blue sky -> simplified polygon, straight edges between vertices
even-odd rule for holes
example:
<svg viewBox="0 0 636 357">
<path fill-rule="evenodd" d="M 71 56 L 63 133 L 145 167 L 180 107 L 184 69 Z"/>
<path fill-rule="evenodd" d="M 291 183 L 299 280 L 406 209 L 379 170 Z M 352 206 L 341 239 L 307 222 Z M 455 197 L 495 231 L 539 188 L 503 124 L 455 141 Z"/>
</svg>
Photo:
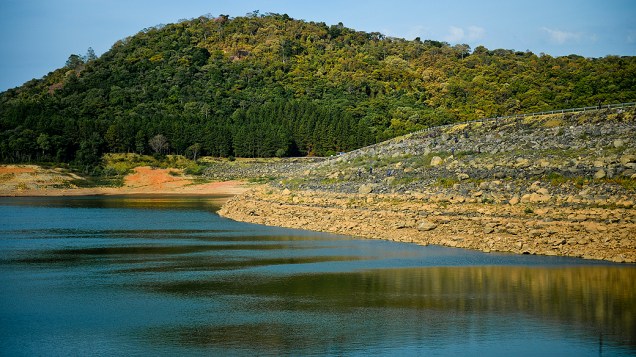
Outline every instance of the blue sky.
<svg viewBox="0 0 636 357">
<path fill-rule="evenodd" d="M 18 86 L 33 78 L 40 78 L 56 68 L 62 67 L 70 54 L 84 55 L 89 46 L 99 55 L 106 51 L 118 40 L 134 34 L 144 28 L 208 14 L 216 15 L 225 14 L 235 17 L 257 10 L 261 12 L 285 13 L 296 19 L 324 22 L 329 25 L 341 22 L 348 27 L 363 31 L 377 31 L 389 36 L 447 41 L 452 44 L 465 43 L 474 48 L 482 44 L 490 49 L 504 48 L 560 56 L 574 53 L 588 57 L 603 57 L 607 55 L 636 55 L 636 1 L 632 0 L 480 0 L 350 0 L 171 0 L 0 0 L 0 91 Z"/>
</svg>

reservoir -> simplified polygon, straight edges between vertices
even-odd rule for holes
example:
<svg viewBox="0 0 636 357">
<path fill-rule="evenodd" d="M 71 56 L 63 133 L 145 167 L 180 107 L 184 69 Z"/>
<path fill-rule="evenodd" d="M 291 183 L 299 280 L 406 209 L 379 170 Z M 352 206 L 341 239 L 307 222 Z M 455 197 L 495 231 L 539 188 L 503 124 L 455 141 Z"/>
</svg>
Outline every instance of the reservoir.
<svg viewBox="0 0 636 357">
<path fill-rule="evenodd" d="M 487 253 L 451 248 L 416 245 L 254 225 L 223 219 L 215 213 L 222 201 L 220 197 L 132 196 L 86 197 L 0 198 L 0 356 L 135 355 L 169 356 L 180 355 L 280 355 L 511 356 L 636 356 L 636 266 L 570 258 Z"/>
</svg>

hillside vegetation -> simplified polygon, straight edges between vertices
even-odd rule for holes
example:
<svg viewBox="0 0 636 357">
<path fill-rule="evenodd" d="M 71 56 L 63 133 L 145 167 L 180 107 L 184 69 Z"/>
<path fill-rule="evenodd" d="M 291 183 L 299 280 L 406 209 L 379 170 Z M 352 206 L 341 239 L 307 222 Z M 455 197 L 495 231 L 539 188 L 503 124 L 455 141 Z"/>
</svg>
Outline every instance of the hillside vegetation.
<svg viewBox="0 0 636 357">
<path fill-rule="evenodd" d="M 427 127 L 479 118 L 551 109 L 632 101 L 636 96 L 636 58 L 610 56 L 593 60 L 574 55 L 556 58 L 548 55 L 514 50 L 477 48 L 421 39 L 407 40 L 353 30 L 344 26 L 295 20 L 280 14 L 259 15 L 255 12 L 244 17 L 206 16 L 174 24 L 151 27 L 120 41 L 98 59 L 91 50 L 86 56 L 71 55 L 65 67 L 0 94 L 0 160 L 9 163 L 41 161 L 72 162 L 87 168 L 98 166 L 104 153 L 124 152 L 142 154 L 182 154 L 194 159 L 203 155 L 222 157 L 321 156 L 354 149 Z"/>
</svg>

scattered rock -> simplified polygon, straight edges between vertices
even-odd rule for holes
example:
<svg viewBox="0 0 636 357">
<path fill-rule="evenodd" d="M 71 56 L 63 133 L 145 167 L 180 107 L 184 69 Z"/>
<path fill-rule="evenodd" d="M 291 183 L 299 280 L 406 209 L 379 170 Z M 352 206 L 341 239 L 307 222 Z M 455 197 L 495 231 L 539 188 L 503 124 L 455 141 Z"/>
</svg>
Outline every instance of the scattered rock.
<svg viewBox="0 0 636 357">
<path fill-rule="evenodd" d="M 541 187 L 540 188 L 541 183 L 540 181 L 536 181 L 534 182 L 533 182 L 531 186 L 530 186 L 528 190 L 532 192 L 537 192 Z"/>
<path fill-rule="evenodd" d="M 403 229 L 408 227 L 408 224 L 406 222 L 402 221 L 401 222 L 397 222 L 394 226 L 395 229 Z"/>
<path fill-rule="evenodd" d="M 436 228 L 437 228 L 437 224 L 433 222 L 427 220 L 423 220 L 418 224 L 417 229 L 420 231 L 430 231 Z"/>
<path fill-rule="evenodd" d="M 484 225 L 483 232 L 486 234 L 490 234 L 494 232 L 495 232 L 496 228 L 499 225 L 496 223 L 488 223 Z"/>
<path fill-rule="evenodd" d="M 560 238 L 556 238 L 552 240 L 552 245 L 555 246 L 564 245 L 568 242 L 564 239 Z"/>
<path fill-rule="evenodd" d="M 633 209 L 636 198 L 631 186 L 623 184 L 632 176 L 636 179 L 636 140 L 631 139 L 636 129 L 636 109 L 630 109 L 622 120 L 600 120 L 575 114 L 563 116 L 558 135 L 552 129 L 511 119 L 465 126 L 467 135 L 454 132 L 441 140 L 447 128 L 436 128 L 411 134 L 407 137 L 378 144 L 306 166 L 287 179 L 278 179 L 269 185 L 280 194 L 266 195 L 257 210 L 259 217 L 249 217 L 253 222 L 273 225 L 306 223 L 305 229 L 337 229 L 335 233 L 352 234 L 428 244 L 442 244 L 467 248 L 535 254 L 589 256 L 598 259 L 617 257 L 621 261 L 636 262 L 636 241 L 632 239 L 636 226 L 636 214 Z M 302 198 L 297 206 L 289 204 L 292 200 L 279 193 L 289 187 L 292 196 Z M 606 178 L 618 177 L 626 181 L 592 180 L 596 176 Z M 334 194 L 332 202 L 312 195 Z M 275 219 L 277 209 L 288 209 L 287 213 Z M 444 225 L 437 219 L 442 216 L 450 219 L 450 223 Z M 358 222 L 354 229 L 342 222 Z M 441 158 L 454 151 L 458 157 Z M 286 204 L 276 206 L 276 198 Z M 249 209 L 244 209 L 241 216 L 246 216 Z M 423 233 L 435 229 L 434 235 Z M 310 169 L 311 175 L 300 176 Z M 326 178 L 337 172 L 333 179 Z M 501 222 L 500 226 L 488 223 Z"/>
<path fill-rule="evenodd" d="M 526 194 L 521 197 L 521 202 L 526 203 L 544 203 L 549 201 L 553 198 L 552 197 L 551 195 L 545 195 L 537 193 L 532 193 L 530 194 Z"/>
<path fill-rule="evenodd" d="M 360 194 L 368 194 L 373 192 L 376 187 L 376 185 L 374 184 L 364 184 L 359 187 L 358 192 Z"/>
<path fill-rule="evenodd" d="M 636 163 L 636 155 L 623 155 L 620 159 L 620 163 L 625 166 L 626 166 L 631 163 Z"/>
<path fill-rule="evenodd" d="M 460 181 L 467 180 L 471 177 L 468 174 L 464 173 L 459 173 L 457 176 L 457 177 Z"/>
<path fill-rule="evenodd" d="M 443 162 L 442 158 L 438 156 L 433 156 L 430 163 L 430 166 L 438 166 L 442 164 Z"/>
<path fill-rule="evenodd" d="M 624 140 L 620 139 L 615 139 L 617 140 L 614 140 L 613 144 L 615 148 L 620 148 L 624 146 L 625 146 L 625 144 Z"/>
<path fill-rule="evenodd" d="M 536 162 L 537 167 L 538 166 L 543 167 L 548 167 L 550 166 L 550 162 L 549 161 L 544 159 L 541 159 Z"/>
<path fill-rule="evenodd" d="M 583 214 L 579 214 L 577 215 L 573 215 L 568 218 L 571 220 L 573 221 L 571 222 L 584 222 L 589 218 L 585 215 Z"/>
<path fill-rule="evenodd" d="M 594 178 L 597 179 L 602 179 L 606 177 L 607 175 L 606 171 L 602 169 L 600 169 L 594 174 Z"/>
</svg>

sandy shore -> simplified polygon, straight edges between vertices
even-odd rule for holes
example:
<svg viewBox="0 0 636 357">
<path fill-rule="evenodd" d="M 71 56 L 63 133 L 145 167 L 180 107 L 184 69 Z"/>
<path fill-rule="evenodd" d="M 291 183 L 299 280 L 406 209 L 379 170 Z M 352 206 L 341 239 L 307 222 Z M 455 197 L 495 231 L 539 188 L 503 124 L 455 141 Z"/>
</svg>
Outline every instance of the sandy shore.
<svg viewBox="0 0 636 357">
<path fill-rule="evenodd" d="M 32 165 L 5 165 L 0 167 L 0 196 L 10 197 L 27 196 L 79 196 L 104 195 L 161 194 L 208 195 L 225 195 L 230 196 L 242 193 L 250 188 L 242 181 L 227 181 L 199 183 L 192 177 L 184 176 L 180 170 L 174 169 L 163 169 L 147 167 L 138 167 L 130 174 L 125 177 L 123 187 L 97 187 L 83 188 L 77 187 L 70 182 L 82 179 L 76 175 L 57 169 L 46 169 Z"/>
</svg>

